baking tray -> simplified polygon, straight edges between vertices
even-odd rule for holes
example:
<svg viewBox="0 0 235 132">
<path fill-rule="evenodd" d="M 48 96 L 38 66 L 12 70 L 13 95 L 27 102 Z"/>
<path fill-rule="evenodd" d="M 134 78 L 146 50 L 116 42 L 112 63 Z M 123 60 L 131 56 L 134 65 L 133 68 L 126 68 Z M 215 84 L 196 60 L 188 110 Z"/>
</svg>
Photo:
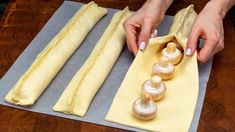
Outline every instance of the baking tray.
<svg viewBox="0 0 235 132">
<path fill-rule="evenodd" d="M 108 9 L 108 14 L 96 24 L 92 31 L 88 35 L 81 46 L 79 47 L 67 62 L 33 106 L 27 107 L 23 107 L 10 104 L 4 101 L 4 97 L 33 62 L 37 55 L 63 27 L 72 17 L 75 13 L 83 4 L 69 1 L 65 1 L 61 6 L 54 14 L 43 28 L 23 52 L 4 76 L 0 81 L 0 104 L 3 105 L 19 109 L 61 117 L 82 121 L 89 122 L 101 125 L 114 127 L 128 130 L 137 131 L 144 131 L 139 129 L 134 128 L 105 121 L 104 119 L 108 111 L 114 97 L 126 73 L 134 58 L 128 51 L 126 47 L 124 49 L 114 67 L 99 91 L 94 98 L 87 113 L 85 117 L 80 117 L 72 115 L 67 115 L 62 113 L 54 112 L 52 108 L 73 76 L 76 72 L 82 65 L 89 56 L 95 45 L 108 25 L 114 13 L 119 10 L 113 9 Z M 207 63 L 203 65 L 199 65 L 200 86 L 199 91 L 199 96 L 196 107 L 193 120 L 191 124 L 190 131 L 196 131 L 198 125 L 206 88 L 211 68 L 212 60 Z M 161 24 L 158 28 L 159 35 L 166 35 L 172 22 L 173 18 L 172 16 L 166 16 Z"/>
</svg>

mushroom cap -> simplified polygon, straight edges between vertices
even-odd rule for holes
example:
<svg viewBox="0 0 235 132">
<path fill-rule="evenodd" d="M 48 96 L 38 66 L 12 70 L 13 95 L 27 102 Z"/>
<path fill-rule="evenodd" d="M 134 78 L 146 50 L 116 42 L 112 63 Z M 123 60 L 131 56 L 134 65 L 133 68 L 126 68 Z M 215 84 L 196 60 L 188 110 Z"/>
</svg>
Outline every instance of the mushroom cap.
<svg viewBox="0 0 235 132">
<path fill-rule="evenodd" d="M 162 50 L 161 55 L 163 57 L 167 57 L 171 63 L 175 65 L 179 63 L 181 60 L 183 56 L 180 50 L 176 48 L 177 45 L 175 43 L 171 42 L 167 44 L 167 47 Z"/>
<path fill-rule="evenodd" d="M 143 83 L 142 88 L 142 93 L 149 93 L 151 95 L 150 98 L 151 99 L 155 101 L 157 101 L 163 98 L 165 94 L 166 90 L 166 87 L 164 83 L 160 77 L 155 75 L 156 76 L 154 76 L 149 80 L 147 80 L 147 81 Z"/>
<path fill-rule="evenodd" d="M 173 77 L 174 71 L 174 65 L 166 60 L 166 57 L 162 57 L 161 60 L 153 65 L 152 70 L 153 74 L 156 75 L 160 76 L 162 79 L 171 79 Z"/>
<path fill-rule="evenodd" d="M 148 103 L 144 104 L 142 103 L 141 98 L 138 98 L 133 104 L 133 112 L 136 117 L 142 120 L 150 120 L 156 117 L 157 109 L 157 107 L 154 101 L 150 100 L 149 99 Z"/>
</svg>

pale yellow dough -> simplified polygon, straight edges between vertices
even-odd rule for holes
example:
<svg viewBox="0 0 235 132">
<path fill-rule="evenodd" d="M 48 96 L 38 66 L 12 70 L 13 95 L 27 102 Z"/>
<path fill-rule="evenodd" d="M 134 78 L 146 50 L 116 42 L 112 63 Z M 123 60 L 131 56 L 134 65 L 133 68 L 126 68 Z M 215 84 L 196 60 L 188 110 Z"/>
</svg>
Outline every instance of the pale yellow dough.
<svg viewBox="0 0 235 132">
<path fill-rule="evenodd" d="M 136 99 L 140 97 L 141 87 L 142 83 L 151 78 L 152 74 L 152 65 L 159 60 L 160 56 L 160 52 L 167 42 L 172 41 L 175 39 L 179 42 L 184 49 L 185 49 L 187 41 L 187 37 L 191 29 L 193 23 L 197 15 L 193 8 L 193 4 L 188 7 L 180 11 L 175 15 L 174 20 L 169 33 L 167 36 L 160 37 L 152 39 L 147 47 L 144 52 L 139 51 L 134 61 L 128 71 L 115 97 L 108 113 L 105 120 L 129 126 L 147 130 L 151 131 L 172 132 L 185 132 L 189 129 L 193 116 L 198 95 L 199 86 L 197 61 L 196 54 L 191 57 L 184 56 L 183 60 L 175 67 L 176 71 L 174 76 L 171 80 L 165 81 L 167 89 L 165 96 L 163 99 L 157 102 L 158 108 L 157 118 L 149 121 L 145 121 L 138 119 L 133 115 L 132 108 L 132 104 Z"/>
<path fill-rule="evenodd" d="M 80 9 L 73 17 L 55 37 L 51 41 L 48 45 L 36 58 L 33 63 L 30 67 L 18 81 L 15 85 L 10 91 L 5 98 L 6 101 L 17 105 L 32 105 L 38 98 L 47 87 L 48 85 L 65 63 L 68 59 L 79 46 L 82 42 L 88 33 L 97 22 L 107 13 L 107 9 L 97 6 L 94 2 L 90 2 L 90 3 L 81 7 Z"/>
<path fill-rule="evenodd" d="M 68 114 L 72 114 L 80 116 L 84 116 L 85 115 L 90 104 L 93 98 L 97 92 L 108 75 L 120 54 L 124 46 L 125 42 L 125 33 L 122 24 L 131 14 L 127 7 L 124 10 L 119 12 L 115 13 L 109 25 L 104 33 L 100 39 L 97 43 L 94 49 L 89 57 L 84 64 L 75 75 L 68 85 L 56 104 L 52 110 L 62 112 Z"/>
</svg>

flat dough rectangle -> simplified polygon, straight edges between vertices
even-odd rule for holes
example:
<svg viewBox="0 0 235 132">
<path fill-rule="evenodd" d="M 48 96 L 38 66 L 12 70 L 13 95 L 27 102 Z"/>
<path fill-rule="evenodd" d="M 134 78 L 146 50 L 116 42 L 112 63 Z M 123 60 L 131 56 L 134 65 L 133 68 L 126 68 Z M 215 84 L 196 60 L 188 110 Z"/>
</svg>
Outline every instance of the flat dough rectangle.
<svg viewBox="0 0 235 132">
<path fill-rule="evenodd" d="M 122 24 L 131 14 L 127 7 L 123 11 L 115 13 L 109 25 L 100 39 L 97 43 L 90 56 L 89 57 L 70 82 L 53 108 L 54 111 L 62 112 L 68 114 L 72 114 L 80 116 L 84 116 L 85 115 L 90 104 L 93 98 L 101 86 L 111 70 L 119 56 L 124 46 L 125 42 L 125 33 Z"/>
<path fill-rule="evenodd" d="M 140 97 L 141 87 L 142 83 L 151 78 L 152 74 L 152 65 L 158 61 L 160 57 L 160 53 L 166 43 L 170 41 L 177 40 L 185 50 L 185 48 L 187 41 L 187 37 L 194 21 L 196 17 L 196 13 L 193 9 L 192 5 L 178 12 L 175 17 L 169 33 L 167 36 L 160 37 L 152 39 L 147 47 L 143 52 L 139 51 L 134 61 L 128 71 L 115 97 L 108 113 L 105 120 L 129 126 L 147 130 L 152 131 L 156 131 L 171 132 L 178 131 L 183 132 L 188 131 L 192 120 L 195 108 L 198 95 L 199 85 L 198 74 L 197 59 L 195 54 L 191 57 L 184 57 L 182 61 L 175 67 L 175 71 L 174 78 L 165 82 L 167 89 L 165 97 L 161 100 L 156 103 L 158 107 L 158 111 L 157 116 L 155 119 L 148 121 L 144 121 L 136 118 L 133 114 L 132 109 L 132 105 L 135 100 Z"/>
<path fill-rule="evenodd" d="M 51 41 L 36 58 L 35 60 L 29 68 L 5 97 L 5 100 L 10 103 L 23 106 L 28 105 L 32 105 L 38 98 L 47 87 L 51 81 L 56 75 L 59 70 L 61 69 L 68 59 L 79 46 L 85 38 L 94 25 L 107 13 L 107 9 L 99 7 L 94 2 L 90 2 L 90 3 L 81 7 L 80 9 L 73 17 L 64 27 Z"/>
</svg>

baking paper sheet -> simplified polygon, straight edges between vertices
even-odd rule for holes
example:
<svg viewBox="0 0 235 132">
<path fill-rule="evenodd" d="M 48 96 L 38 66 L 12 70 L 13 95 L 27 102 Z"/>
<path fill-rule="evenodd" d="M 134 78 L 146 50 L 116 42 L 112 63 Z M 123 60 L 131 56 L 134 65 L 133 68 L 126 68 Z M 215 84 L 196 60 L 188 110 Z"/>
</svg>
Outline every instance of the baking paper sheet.
<svg viewBox="0 0 235 132">
<path fill-rule="evenodd" d="M 21 76 L 28 68 L 32 63 L 37 55 L 63 27 L 75 13 L 79 9 L 82 4 L 80 3 L 65 1 L 61 6 L 55 13 L 44 27 L 33 40 L 16 61 L 0 81 L 0 104 L 3 105 L 35 112 L 51 115 L 98 124 L 108 126 L 124 129 L 136 131 L 142 131 L 142 130 L 129 127 L 105 121 L 104 119 L 108 111 L 114 97 L 126 73 L 134 58 L 128 51 L 127 48 L 124 49 L 120 57 L 116 63 L 112 71 L 97 94 L 93 100 L 91 105 L 85 117 L 79 117 L 71 115 L 66 115 L 62 113 L 54 112 L 52 108 L 73 76 L 76 72 L 82 65 L 88 57 L 97 42 L 108 25 L 112 17 L 113 13 L 118 10 L 113 9 L 109 9 L 108 13 L 93 29 L 88 35 L 81 46 L 76 51 L 57 75 L 48 87 L 35 103 L 35 105 L 28 107 L 15 106 L 4 101 L 4 97 L 8 92 L 14 85 Z M 212 60 L 207 63 L 199 66 L 200 86 L 199 96 L 193 120 L 191 124 L 190 131 L 196 131 L 197 128 L 203 102 L 206 88 L 211 68 Z M 159 35 L 163 35 L 167 34 L 173 18 L 172 16 L 166 16 L 162 23 L 158 29 Z"/>
</svg>

